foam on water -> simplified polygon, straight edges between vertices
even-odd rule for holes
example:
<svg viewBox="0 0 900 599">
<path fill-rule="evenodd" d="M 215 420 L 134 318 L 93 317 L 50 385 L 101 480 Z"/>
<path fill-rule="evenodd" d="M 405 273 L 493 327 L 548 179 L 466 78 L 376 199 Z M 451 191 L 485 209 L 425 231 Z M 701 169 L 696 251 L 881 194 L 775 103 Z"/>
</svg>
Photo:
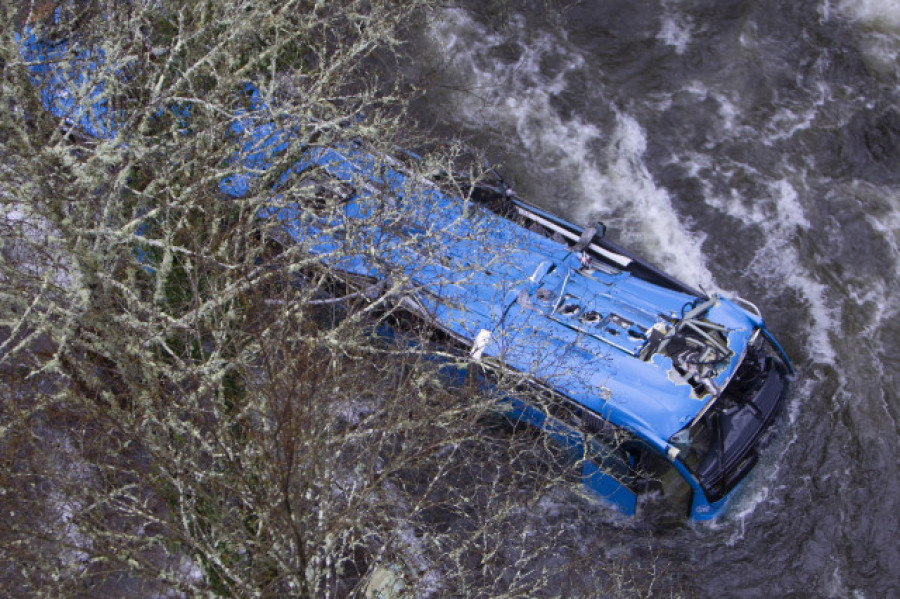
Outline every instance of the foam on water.
<svg viewBox="0 0 900 599">
<path fill-rule="evenodd" d="M 824 107 L 831 96 L 829 88 L 822 80 L 815 84 L 817 96 L 813 101 L 809 102 L 803 110 L 798 110 L 798 106 L 781 107 L 767 125 L 764 138 L 760 141 L 770 146 L 777 142 L 791 138 L 801 131 L 810 129 L 820 110 Z M 798 82 L 798 87 L 802 87 L 802 82 Z"/>
<path fill-rule="evenodd" d="M 840 308 L 828 299 L 828 287 L 817 279 L 803 262 L 794 241 L 798 231 L 809 231 L 811 225 L 800 196 L 808 187 L 807 174 L 784 164 L 780 177 L 759 171 L 753 164 L 730 162 L 726 158 L 716 157 L 705 150 L 684 152 L 681 162 L 702 184 L 704 201 L 708 206 L 745 224 L 760 228 L 764 232 L 759 238 L 763 244 L 756 250 L 750 265 L 754 280 L 771 282 L 774 288 L 792 287 L 806 300 L 812 322 L 805 345 L 815 361 L 834 364 L 836 354 L 831 335 L 838 330 L 841 320 Z M 778 109 L 764 127 L 755 130 L 744 123 L 741 111 L 727 94 L 708 89 L 702 82 L 692 81 L 682 89 L 701 99 L 713 99 L 718 107 L 716 127 L 718 139 L 723 142 L 751 138 L 760 146 L 774 147 L 780 142 L 811 126 L 831 93 L 823 82 L 812 84 L 815 91 L 810 101 L 800 110 L 783 107 Z M 733 172 L 743 173 L 761 183 L 768 192 L 761 197 L 745 198 L 733 189 L 724 195 L 704 176 L 704 172 L 719 171 L 724 168 Z"/>
<path fill-rule="evenodd" d="M 802 261 L 797 249 L 791 242 L 798 229 L 809 229 L 809 223 L 798 200 L 798 194 L 792 182 L 783 179 L 769 182 L 771 198 L 774 202 L 776 211 L 775 217 L 751 221 L 766 230 L 765 245 L 756 253 L 755 260 L 759 262 L 758 275 L 766 273 L 776 273 L 779 284 L 791 285 L 807 300 L 812 321 L 807 348 L 814 360 L 831 364 L 837 358 L 830 334 L 838 330 L 841 320 L 841 309 L 830 302 L 827 296 L 828 287 L 814 278 Z"/>
<path fill-rule="evenodd" d="M 691 40 L 692 36 L 692 23 L 685 19 L 672 13 L 667 6 L 657 38 L 661 40 L 668 45 L 673 46 L 677 54 L 683 54 Z"/>
<path fill-rule="evenodd" d="M 900 33 L 900 0 L 843 0 L 838 3 L 838 9 L 849 16 L 858 20 L 873 28 Z"/>
<path fill-rule="evenodd" d="M 866 220 L 873 230 L 882 237 L 890 248 L 894 261 L 894 271 L 896 279 L 900 279 L 900 194 L 895 193 L 890 199 L 892 206 L 892 210 L 886 214 L 882 214 L 877 216 L 870 214 L 866 216 Z"/>
<path fill-rule="evenodd" d="M 457 79 L 466 90 L 455 95 L 457 115 L 469 126 L 480 128 L 490 123 L 536 167 L 567 178 L 566 183 L 582 198 L 573 217 L 582 222 L 594 217 L 609 222 L 604 216 L 614 212 L 625 215 L 623 223 L 610 223 L 631 240 L 639 239 L 649 258 L 688 283 L 711 290 L 717 289 L 700 248 L 703 238 L 691 232 L 674 210 L 667 192 L 656 185 L 643 160 L 646 143 L 645 133 L 635 118 L 613 106 L 609 108 L 616 116 L 615 127 L 606 137 L 596 125 L 573 115 L 562 117 L 553 104 L 553 96 L 564 90 L 568 73 L 584 66 L 584 58 L 576 52 L 567 50 L 565 38 L 532 34 L 514 66 L 492 57 L 491 50 L 504 42 L 503 38 L 477 23 L 462 10 L 448 9 L 441 20 L 433 25 L 433 38 L 440 46 L 440 52 L 454 63 Z M 548 75 L 541 67 L 543 59 L 562 54 L 565 64 Z M 509 26 L 513 35 L 522 38 L 523 22 L 513 19 Z M 543 201 L 551 209 L 560 209 L 554 201 Z"/>
<path fill-rule="evenodd" d="M 792 286 L 808 303 L 812 324 L 808 333 L 809 342 L 804 344 L 814 360 L 832 364 L 837 356 L 830 335 L 840 323 L 840 307 L 832 305 L 827 296 L 828 287 L 814 278 L 803 264 L 800 254 L 792 241 L 798 229 L 809 229 L 810 224 L 799 198 L 795 185 L 802 185 L 802 177 L 800 181 L 785 179 L 767 180 L 768 198 L 755 198 L 747 203 L 733 190 L 727 197 L 717 194 L 709 183 L 704 180 L 704 199 L 707 205 L 746 224 L 757 226 L 763 230 L 762 246 L 757 249 L 750 264 L 754 278 L 760 282 L 768 280 L 778 287 Z M 706 154 L 691 154 L 688 162 L 694 174 L 711 166 L 711 159 Z M 760 176 L 750 165 L 741 165 L 746 170 Z"/>
<path fill-rule="evenodd" d="M 897 62 L 900 57 L 900 0 L 841 0 L 835 7 L 839 13 L 858 23 L 862 47 L 873 64 L 880 70 L 897 74 Z M 830 14 L 831 0 L 825 0 L 823 12 L 827 18 Z"/>
<path fill-rule="evenodd" d="M 706 265 L 705 258 L 700 249 L 704 238 L 701 234 L 692 233 L 685 228 L 682 220 L 675 211 L 667 192 L 656 185 L 643 160 L 643 154 L 646 148 L 646 140 L 644 131 L 635 119 L 629 115 L 617 111 L 617 125 L 611 137 L 606 173 L 601 173 L 594 169 L 585 169 L 584 177 L 598 178 L 599 189 L 605 192 L 589 200 L 591 208 L 601 212 L 609 208 L 611 203 L 627 207 L 629 213 L 637 217 L 628 219 L 628 235 L 632 238 L 640 237 L 644 246 L 652 255 L 653 259 L 682 279 L 711 291 L 719 289 Z"/>
</svg>

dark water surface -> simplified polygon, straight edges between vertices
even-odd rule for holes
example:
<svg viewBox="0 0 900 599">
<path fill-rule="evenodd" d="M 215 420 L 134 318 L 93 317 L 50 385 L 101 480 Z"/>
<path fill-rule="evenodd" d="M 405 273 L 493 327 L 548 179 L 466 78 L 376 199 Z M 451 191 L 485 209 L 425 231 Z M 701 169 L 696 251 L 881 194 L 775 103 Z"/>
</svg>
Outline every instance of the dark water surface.
<svg viewBox="0 0 900 599">
<path fill-rule="evenodd" d="M 763 457 L 739 503 L 723 521 L 653 534 L 650 554 L 665 554 L 675 576 L 696 596 L 900 597 L 900 444 L 898 440 L 900 341 L 898 271 L 900 267 L 900 5 L 892 1 L 622 1 L 598 0 L 573 3 L 555 17 L 538 2 L 521 4 L 501 15 L 472 1 L 448 10 L 418 43 L 438 65 L 428 83 L 422 118 L 485 149 L 515 183 L 522 196 L 580 222 L 599 216 L 622 241 L 693 285 L 755 301 L 799 368 L 798 381 L 779 440 Z"/>
</svg>

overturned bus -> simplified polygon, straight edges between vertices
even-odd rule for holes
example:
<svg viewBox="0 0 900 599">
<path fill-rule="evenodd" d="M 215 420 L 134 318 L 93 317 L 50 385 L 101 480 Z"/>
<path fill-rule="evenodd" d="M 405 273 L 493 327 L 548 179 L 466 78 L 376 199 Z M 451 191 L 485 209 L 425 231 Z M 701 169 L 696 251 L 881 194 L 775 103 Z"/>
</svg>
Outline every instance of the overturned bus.
<svg viewBox="0 0 900 599">
<path fill-rule="evenodd" d="M 400 307 L 450 339 L 460 356 L 481 371 L 515 372 L 528 384 L 528 393 L 503 395 L 497 403 L 507 417 L 540 429 L 576 455 L 582 481 L 591 493 L 626 514 L 636 514 L 642 496 L 660 496 L 695 521 L 709 519 L 721 513 L 757 460 L 759 449 L 787 395 L 793 367 L 752 303 L 701 293 L 605 239 L 603 225 L 580 227 L 524 202 L 498 178 L 467 187 L 446 185 L 446 173 L 427 180 L 412 176 L 402 161 L 351 144 L 341 147 L 308 147 L 278 180 L 271 204 L 259 209 L 258 218 L 278 225 L 281 243 L 301 243 L 331 273 L 362 288 L 403 280 Z M 40 60 L 66 51 L 64 42 L 49 47 L 25 35 L 21 40 L 47 110 L 93 137 L 115 135 L 117 114 L 105 108 L 102 94 L 88 94 L 90 109 L 72 100 L 67 87 L 83 84 L 77 71 L 60 71 L 59 60 Z M 291 140 L 291 130 L 304 124 L 268 122 L 254 113 L 264 106 L 255 87 L 247 86 L 246 114 L 233 119 L 232 132 L 236 161 L 248 171 L 221 180 L 222 197 L 239 197 Z M 353 223 L 366 223 L 372 246 L 337 252 Z M 290 185 L 301 185 L 318 203 L 291 201 Z M 81 68 L 96 68 L 96 55 L 88 53 L 80 59 Z"/>
<path fill-rule="evenodd" d="M 326 267 L 343 277 L 374 286 L 403 278 L 402 308 L 453 340 L 454 346 L 483 372 L 514 372 L 527 382 L 525 393 L 504 395 L 498 402 L 508 417 L 543 430 L 576 455 L 585 487 L 626 514 L 635 514 L 641 495 L 659 496 L 696 521 L 720 514 L 756 461 L 760 447 L 786 397 L 793 366 L 767 329 L 757 308 L 747 301 L 702 294 L 607 240 L 602 224 L 581 228 L 522 201 L 498 177 L 454 196 L 436 181 L 410 181 L 400 162 L 351 147 L 311 149 L 296 171 L 326 173 L 331 183 L 315 183 L 338 209 L 320 217 L 307 206 L 284 204 L 262 210 L 260 217 L 279 220 L 289 241 L 320 249 Z M 377 253 L 332 253 L 349 222 L 383 212 L 386 203 L 393 206 L 383 220 L 367 221 L 379 243 Z M 238 176 L 222 183 L 228 193 L 239 194 L 244 185 Z"/>
</svg>

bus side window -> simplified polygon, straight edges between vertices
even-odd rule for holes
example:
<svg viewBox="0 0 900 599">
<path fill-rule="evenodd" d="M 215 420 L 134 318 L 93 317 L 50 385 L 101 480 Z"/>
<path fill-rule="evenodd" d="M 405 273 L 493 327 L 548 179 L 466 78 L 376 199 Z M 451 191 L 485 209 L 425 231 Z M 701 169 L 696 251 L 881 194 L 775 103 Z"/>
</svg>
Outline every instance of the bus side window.
<svg viewBox="0 0 900 599">
<path fill-rule="evenodd" d="M 690 513 L 693 494 L 691 487 L 673 465 L 666 458 L 647 447 L 643 446 L 636 449 L 638 453 L 636 470 L 642 491 L 648 498 L 642 505 L 641 509 L 647 520 L 664 520 L 670 517 L 674 520 L 680 521 Z"/>
<path fill-rule="evenodd" d="M 616 446 L 608 444 L 594 437 L 588 436 L 585 448 L 585 454 L 582 466 L 582 483 L 602 500 L 609 502 L 622 512 L 628 515 L 634 515 L 637 502 L 637 494 L 633 488 L 634 482 L 633 469 L 629 466 L 627 454 L 621 445 Z"/>
</svg>

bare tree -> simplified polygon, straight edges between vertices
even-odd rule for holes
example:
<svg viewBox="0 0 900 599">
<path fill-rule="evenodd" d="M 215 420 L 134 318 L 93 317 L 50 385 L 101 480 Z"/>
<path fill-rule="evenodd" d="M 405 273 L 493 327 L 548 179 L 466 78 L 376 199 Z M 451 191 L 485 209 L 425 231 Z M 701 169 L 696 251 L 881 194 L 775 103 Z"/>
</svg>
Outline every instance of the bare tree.
<svg viewBox="0 0 900 599">
<path fill-rule="evenodd" d="M 512 432 L 496 412 L 496 398 L 515 389 L 522 379 L 501 369 L 481 377 L 449 338 L 427 329 L 411 307 L 410 275 L 398 271 L 375 286 L 360 278 L 336 276 L 333 266 L 343 260 L 375 260 L 386 242 L 371 233 L 388 222 L 418 221 L 423 229 L 402 242 L 416 247 L 424 268 L 442 261 L 440 239 L 428 226 L 427 205 L 405 204 L 370 180 L 340 184 L 303 158 L 316 149 L 359 148 L 389 169 L 403 169 L 411 186 L 428 189 L 426 174 L 460 168 L 454 151 L 401 165 L 394 157 L 405 126 L 403 91 L 377 70 L 398 47 L 398 29 L 427 16 L 430 0 L 116 2 L 72 1 L 1 4 L 0 223 L 0 388 L 0 478 L 0 583 L 11 595 L 112 593 L 133 595 L 342 596 L 389 592 L 412 595 L 527 595 L 632 591 L 641 586 L 596 558 L 607 540 L 577 530 L 597 514 L 587 501 L 567 522 L 543 518 L 542 503 L 577 486 L 567 461 L 539 435 Z M 333 247 L 324 253 L 315 238 L 290 237 L 283 218 L 260 218 L 292 209 L 295 219 L 336 219 L 347 192 L 342 185 L 366 188 L 375 211 L 329 232 Z M 39 53 L 22 51 L 29 33 L 42 45 Z"/>
</svg>

